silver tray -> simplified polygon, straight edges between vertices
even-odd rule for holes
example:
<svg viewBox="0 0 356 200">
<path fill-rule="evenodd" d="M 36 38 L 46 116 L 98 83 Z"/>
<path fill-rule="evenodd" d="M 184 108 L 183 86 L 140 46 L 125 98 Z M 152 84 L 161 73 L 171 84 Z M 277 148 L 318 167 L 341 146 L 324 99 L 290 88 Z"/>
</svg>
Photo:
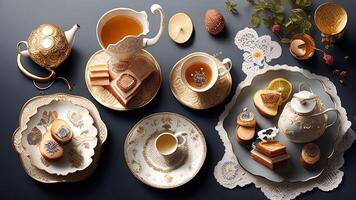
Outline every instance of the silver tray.
<svg viewBox="0 0 356 200">
<path fill-rule="evenodd" d="M 255 113 L 257 121 L 257 126 L 256 131 L 266 128 L 276 126 L 280 115 L 273 118 L 266 118 L 260 115 L 253 104 L 253 95 L 258 90 L 267 87 L 268 83 L 275 78 L 280 77 L 288 79 L 293 85 L 293 90 L 292 94 L 298 90 L 298 84 L 304 82 L 310 85 L 313 90 L 324 102 L 326 108 L 335 107 L 335 103 L 331 96 L 327 91 L 321 80 L 309 78 L 299 72 L 282 69 L 277 70 L 270 70 L 265 73 L 255 76 L 250 84 L 242 89 L 230 111 L 223 123 L 223 126 L 227 133 L 234 152 L 239 162 L 244 169 L 254 175 L 264 177 L 275 182 L 284 182 L 282 181 L 293 182 L 306 181 L 318 177 L 328 165 L 328 161 L 334 151 L 334 143 L 335 143 L 340 131 L 340 123 L 339 121 L 331 127 L 325 131 L 324 135 L 314 142 L 320 146 L 321 152 L 321 158 L 314 170 L 307 170 L 302 167 L 299 160 L 301 149 L 303 145 L 290 142 L 281 132 L 276 138 L 287 146 L 287 151 L 291 158 L 285 166 L 276 170 L 272 170 L 258 163 L 250 157 L 250 149 L 240 146 L 236 141 L 235 131 L 236 125 L 236 115 L 241 112 L 247 106 L 251 111 Z M 329 115 L 329 120 L 332 121 L 336 119 L 336 114 Z M 279 115 L 280 113 L 284 106 L 283 104 L 280 108 Z"/>
</svg>

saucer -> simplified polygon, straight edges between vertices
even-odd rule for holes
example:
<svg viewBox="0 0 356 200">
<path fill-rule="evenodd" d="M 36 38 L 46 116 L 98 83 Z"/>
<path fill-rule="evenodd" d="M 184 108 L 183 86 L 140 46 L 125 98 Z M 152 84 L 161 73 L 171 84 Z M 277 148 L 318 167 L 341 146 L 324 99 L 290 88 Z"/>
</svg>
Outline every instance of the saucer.
<svg viewBox="0 0 356 200">
<path fill-rule="evenodd" d="M 191 121 L 185 117 L 178 114 L 165 112 L 150 115 L 140 120 L 129 132 L 125 141 L 125 158 L 128 166 L 133 175 L 147 185 L 157 188 L 165 189 L 178 187 L 188 182 L 198 173 L 204 162 L 206 155 L 206 145 L 204 136 L 200 129 Z M 164 131 L 176 133 L 174 132 L 186 131 L 187 135 L 185 136 L 187 140 L 184 146 L 179 148 L 178 156 L 167 159 L 158 153 L 154 146 L 154 142 L 157 136 Z"/>
<path fill-rule="evenodd" d="M 114 110 L 123 111 L 131 110 L 140 108 L 146 105 L 152 101 L 158 92 L 161 85 L 162 80 L 162 76 L 161 71 L 159 64 L 155 59 L 148 51 L 144 50 L 140 50 L 135 56 L 144 56 L 151 60 L 155 66 L 157 70 L 152 74 L 145 80 L 143 82 L 138 91 L 136 96 L 132 98 L 127 107 L 124 107 L 108 90 L 101 86 L 91 86 L 89 82 L 90 79 L 89 74 L 89 66 L 99 64 L 106 64 L 110 57 L 104 50 L 100 50 L 93 54 L 87 63 L 85 71 L 85 81 L 88 89 L 91 94 L 95 99 L 97 101 L 104 106 Z"/>
<path fill-rule="evenodd" d="M 29 176 L 40 182 L 46 183 L 69 182 L 74 182 L 82 180 L 91 175 L 97 167 L 100 155 L 100 150 L 102 145 L 105 141 L 107 136 L 107 129 L 105 125 L 102 121 L 96 108 L 90 101 L 82 97 L 64 94 L 54 94 L 52 95 L 38 96 L 31 99 L 25 103 L 20 113 L 20 120 L 19 128 L 14 132 L 12 141 L 16 152 L 18 153 L 24 169 Z M 89 154 L 76 154 L 79 155 L 89 155 L 89 162 L 83 161 L 90 164 L 86 166 L 83 166 L 81 171 L 76 170 L 76 172 L 59 175 L 56 173 L 45 172 L 48 170 L 36 167 L 28 153 L 28 150 L 23 143 L 25 141 L 35 142 L 37 140 L 28 140 L 28 134 L 26 135 L 32 122 L 41 111 L 43 108 L 52 107 L 54 103 L 61 104 L 71 104 L 70 106 L 85 110 L 84 113 L 88 112 L 86 116 L 81 118 L 84 119 L 92 118 L 92 122 L 88 122 L 95 130 L 95 134 L 94 138 L 91 138 L 91 142 L 85 141 L 82 146 L 85 149 L 79 148 L 83 151 L 88 151 Z M 80 122 L 80 118 L 73 117 L 73 112 L 72 115 L 68 115 L 72 122 L 78 125 L 82 125 Z M 81 137 L 86 138 L 86 133 L 91 134 L 89 131 L 82 134 Z M 66 169 L 74 167 L 72 166 L 66 166 Z M 77 169 L 81 166 L 75 165 Z M 88 126 L 83 124 L 83 128 Z M 90 143 L 95 141 L 95 145 Z M 82 159 L 73 159 L 77 161 Z M 91 152 L 93 155 L 90 156 Z"/>
<path fill-rule="evenodd" d="M 203 109 L 207 109 L 215 106 L 223 102 L 228 95 L 230 94 L 232 86 L 232 78 L 230 73 L 228 73 L 223 77 L 218 79 L 217 83 L 209 90 L 203 93 L 198 93 L 193 91 L 186 86 L 183 82 L 181 78 L 181 65 L 184 60 L 190 56 L 195 55 L 202 55 L 212 57 L 214 58 L 219 66 L 219 68 L 224 68 L 223 64 L 219 60 L 212 56 L 206 53 L 200 52 L 196 52 L 186 56 L 177 62 L 173 67 L 170 73 L 169 82 L 171 90 L 176 99 L 181 103 L 186 106 L 190 108 L 199 110 Z"/>
</svg>

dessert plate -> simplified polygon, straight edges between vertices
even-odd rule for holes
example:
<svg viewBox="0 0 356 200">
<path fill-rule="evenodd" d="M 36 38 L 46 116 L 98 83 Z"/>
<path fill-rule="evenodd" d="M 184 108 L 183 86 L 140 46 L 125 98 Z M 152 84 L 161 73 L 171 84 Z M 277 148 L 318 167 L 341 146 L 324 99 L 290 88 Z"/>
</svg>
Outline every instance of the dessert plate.
<svg viewBox="0 0 356 200">
<path fill-rule="evenodd" d="M 147 79 L 143 81 L 136 96 L 132 98 L 127 107 L 124 107 L 108 90 L 101 86 L 91 86 L 89 82 L 90 81 L 89 72 L 89 66 L 99 64 L 106 64 L 110 57 L 104 50 L 100 50 L 93 54 L 87 63 L 85 73 L 85 79 L 87 87 L 92 96 L 101 104 L 104 106 L 114 110 L 123 111 L 131 110 L 140 108 L 146 105 L 152 101 L 158 92 L 161 85 L 162 79 L 161 71 L 160 67 L 158 63 L 155 59 L 148 51 L 144 50 L 140 50 L 134 57 L 141 56 L 148 60 L 151 64 L 155 66 L 157 70 L 150 75 Z"/>
<path fill-rule="evenodd" d="M 198 93 L 193 91 L 186 86 L 183 82 L 181 78 L 181 65 L 185 59 L 193 55 L 202 55 L 212 57 L 212 56 L 206 53 L 200 52 L 196 52 L 186 56 L 177 62 L 173 67 L 170 73 L 169 82 L 171 90 L 176 99 L 181 103 L 186 106 L 191 108 L 200 110 L 203 109 L 207 109 L 215 106 L 223 102 L 228 95 L 230 94 L 232 86 L 232 78 L 230 73 L 226 73 L 226 75 L 219 79 L 216 83 L 211 89 L 206 92 L 202 93 Z M 224 68 L 223 64 L 219 60 L 214 57 L 219 66 L 219 67 Z"/>
<path fill-rule="evenodd" d="M 293 85 L 293 93 L 298 92 L 298 84 L 304 82 L 311 86 L 313 92 L 320 96 L 326 107 L 335 107 L 335 105 L 331 95 L 326 92 L 325 85 L 317 79 L 309 78 L 299 72 L 282 69 L 276 70 L 271 69 L 262 74 L 258 75 L 253 78 L 251 83 L 240 90 L 241 91 L 237 97 L 235 103 L 223 123 L 223 126 L 227 133 L 234 152 L 238 160 L 242 167 L 252 174 L 263 177 L 275 182 L 280 182 L 284 181 L 293 182 L 306 181 L 318 177 L 328 165 L 328 160 L 332 155 L 334 151 L 334 146 L 340 130 L 339 129 L 340 122 L 338 121 L 331 127 L 327 129 L 323 136 L 313 142 L 318 144 L 321 150 L 321 158 L 314 170 L 306 170 L 301 166 L 299 158 L 303 144 L 297 144 L 289 141 L 283 133 L 279 133 L 276 139 L 280 141 L 287 146 L 287 151 L 291 158 L 285 166 L 273 171 L 258 163 L 250 157 L 250 150 L 237 144 L 235 133 L 236 127 L 236 116 L 246 107 L 255 114 L 257 122 L 256 131 L 267 128 L 273 127 L 278 125 L 279 115 L 273 118 L 266 118 L 260 115 L 253 104 L 253 96 L 255 92 L 266 87 L 271 80 L 278 77 L 283 77 L 290 81 Z M 337 114 L 330 114 L 328 120 L 331 122 L 335 120 Z M 285 104 L 280 107 L 279 114 L 280 114 Z"/>
<path fill-rule="evenodd" d="M 129 132 L 125 141 L 125 158 L 128 166 L 133 175 L 147 185 L 157 188 L 166 189 L 181 186 L 189 181 L 198 173 L 204 162 L 206 155 L 206 145 L 204 136 L 200 129 L 191 121 L 185 117 L 174 113 L 163 112 L 161 113 L 156 113 L 148 116 L 139 121 Z M 167 160 L 158 153 L 154 146 L 154 142 L 156 138 L 162 131 L 177 132 L 181 132 L 182 131 L 186 133 L 186 144 L 181 150 L 181 156 L 177 157 L 173 160 Z"/>
<path fill-rule="evenodd" d="M 20 116 L 20 124 L 18 129 L 14 132 L 13 139 L 13 144 L 16 151 L 19 155 L 22 164 L 27 174 L 36 180 L 45 183 L 70 182 L 81 181 L 93 173 L 98 163 L 100 156 L 100 152 L 101 146 L 107 138 L 107 129 L 105 125 L 101 120 L 98 112 L 95 106 L 88 100 L 82 97 L 63 94 L 52 94 L 54 95 L 38 96 L 33 98 L 26 102 L 21 111 Z M 75 168 L 76 173 L 67 173 L 67 175 L 57 175 L 60 174 L 66 174 L 62 167 L 60 171 L 56 171 L 52 174 L 47 172 L 47 167 L 43 170 L 37 167 L 28 152 L 29 149 L 24 146 L 31 148 L 35 153 L 37 148 L 29 147 L 29 143 L 33 144 L 37 143 L 40 135 L 39 131 L 31 132 L 32 136 L 28 137 L 29 131 L 33 125 L 31 125 L 45 107 L 52 107 L 57 104 L 71 104 L 69 105 L 87 113 L 86 117 L 80 117 L 72 112 L 67 116 L 71 119 L 69 123 L 72 127 L 72 122 L 80 126 L 82 121 L 80 119 L 92 119 L 82 125 L 83 128 L 88 126 L 96 132 L 94 137 L 87 137 L 92 133 L 88 132 L 82 133 L 88 136 L 83 135 L 78 139 L 76 140 L 75 144 L 79 144 L 78 141 L 84 141 L 83 138 L 91 138 L 78 146 L 80 150 L 88 151 L 81 155 L 85 155 L 86 159 L 77 159 L 82 157 L 81 156 L 75 157 L 72 161 L 81 161 L 86 165 L 80 166 L 78 164 L 82 162 L 77 162 L 72 166 L 65 166 L 68 168 L 66 169 Z M 42 119 L 41 124 L 47 123 L 49 118 L 46 117 Z M 55 165 L 51 163 L 53 170 L 56 165 L 58 168 L 58 163 Z M 42 127 L 37 128 L 41 131 Z M 90 126 L 86 124 L 90 122 Z M 42 118 L 43 111 L 40 117 Z M 77 170 L 82 168 L 82 171 Z M 90 154 L 94 154 L 89 157 Z"/>
</svg>

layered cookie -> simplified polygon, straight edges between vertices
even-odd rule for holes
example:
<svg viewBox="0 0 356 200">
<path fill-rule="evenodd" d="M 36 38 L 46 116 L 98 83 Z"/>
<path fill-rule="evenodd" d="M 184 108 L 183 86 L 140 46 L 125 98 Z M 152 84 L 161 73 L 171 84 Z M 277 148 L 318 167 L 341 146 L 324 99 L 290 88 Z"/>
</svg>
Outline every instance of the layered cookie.
<svg viewBox="0 0 356 200">
<path fill-rule="evenodd" d="M 278 141 L 274 140 L 270 141 L 263 141 L 257 144 L 255 149 L 254 149 L 249 153 L 251 153 L 251 157 L 256 161 L 269 168 L 273 170 L 281 167 L 286 164 L 290 157 L 287 153 L 286 150 L 286 146 Z"/>
<path fill-rule="evenodd" d="M 246 108 L 241 113 L 237 115 L 236 124 L 237 122 L 236 133 L 236 137 L 237 141 L 240 145 L 247 146 L 250 144 L 255 136 L 255 132 L 256 120 L 254 114 L 251 112 Z"/>
<path fill-rule="evenodd" d="M 102 65 L 93 65 L 89 67 L 89 73 L 90 81 L 90 85 L 95 86 L 107 86 L 110 84 L 109 71 L 108 66 L 104 64 L 100 64 Z"/>
</svg>

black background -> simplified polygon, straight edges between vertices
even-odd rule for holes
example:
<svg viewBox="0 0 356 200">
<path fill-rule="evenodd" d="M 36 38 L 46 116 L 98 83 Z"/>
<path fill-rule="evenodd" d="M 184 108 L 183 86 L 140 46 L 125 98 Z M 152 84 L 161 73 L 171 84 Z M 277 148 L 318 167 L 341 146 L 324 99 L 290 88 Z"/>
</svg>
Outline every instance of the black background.
<svg viewBox="0 0 356 200">
<path fill-rule="evenodd" d="M 227 13 L 224 9 L 224 0 L 170 0 L 160 1 L 128 0 L 124 1 L 114 0 L 0 0 L 0 79 L 1 95 L 0 176 L 0 199 L 7 199 L 99 199 L 141 198 L 146 199 L 169 198 L 204 199 L 208 198 L 233 199 L 265 199 L 263 193 L 252 185 L 231 190 L 225 189 L 217 183 L 213 175 L 214 166 L 222 158 L 224 151 L 222 142 L 214 128 L 225 105 L 204 111 L 196 111 L 185 107 L 176 100 L 169 89 L 168 76 L 173 64 L 182 57 L 194 51 L 204 51 L 212 54 L 222 50 L 222 57 L 230 57 L 235 65 L 232 70 L 233 84 L 233 91 L 224 104 L 230 100 L 238 83 L 246 77 L 241 70 L 242 52 L 233 44 L 236 32 L 250 25 L 249 20 L 253 8 L 244 0 L 236 0 L 240 14 L 234 15 Z M 76 23 L 81 25 L 71 56 L 58 70 L 59 74 L 69 78 L 75 85 L 72 94 L 83 96 L 94 102 L 109 130 L 108 140 L 103 147 L 103 155 L 97 171 L 88 179 L 79 183 L 59 184 L 48 185 L 39 183 L 27 176 L 22 167 L 18 158 L 11 145 L 11 135 L 18 125 L 18 115 L 23 104 L 29 99 L 39 94 L 30 81 L 21 74 L 16 65 L 16 43 L 21 40 L 26 40 L 31 30 L 43 23 L 54 23 L 66 30 Z M 157 96 L 149 105 L 136 111 L 120 112 L 110 110 L 102 106 L 93 99 L 85 86 L 84 73 L 86 62 L 94 52 L 100 49 L 96 36 L 95 27 L 100 16 L 108 10 L 117 7 L 130 7 L 138 11 L 147 10 L 150 22 L 150 37 L 158 32 L 159 17 L 151 15 L 149 8 L 152 3 L 160 3 L 165 10 L 167 21 L 175 12 L 185 12 L 190 15 L 195 27 L 195 32 L 191 40 L 186 45 L 178 45 L 171 41 L 166 30 L 158 44 L 148 49 L 160 63 L 163 75 L 163 83 Z M 208 147 L 207 159 L 199 174 L 189 183 L 179 188 L 170 190 L 158 190 L 145 185 L 132 176 L 125 162 L 123 150 L 126 134 L 136 122 L 146 115 L 163 111 L 175 112 L 186 116 L 193 120 L 204 132 Z M 349 16 L 349 20 L 345 35 L 332 51 L 336 58 L 335 65 L 349 71 L 349 78 L 345 86 L 338 83 L 338 79 L 333 76 L 331 70 L 323 64 L 321 53 L 306 62 L 301 62 L 294 60 L 284 45 L 282 57 L 276 59 L 271 63 L 298 65 L 318 74 L 329 77 L 335 84 L 350 119 L 356 115 L 356 99 L 355 88 L 356 82 L 355 57 L 356 37 L 355 17 L 356 4 L 351 0 L 337 1 L 345 6 Z M 356 175 L 354 171 L 356 164 L 354 157 L 356 150 L 355 146 L 345 153 L 346 164 L 341 168 L 345 173 L 341 185 L 331 192 L 314 191 L 301 195 L 299 199 L 340 199 L 351 198 L 356 182 Z M 216 8 L 224 14 L 226 21 L 225 33 L 215 37 L 209 35 L 204 29 L 204 12 L 210 8 Z M 57 82 L 51 89 L 47 90 L 45 94 L 67 91 L 61 82 Z M 256 29 L 259 35 L 270 34 L 274 40 L 279 39 L 269 30 L 262 26 Z M 319 42 L 320 36 L 315 27 L 312 34 Z M 312 13 L 322 1 L 313 1 Z M 350 56 L 350 61 L 343 60 L 345 55 Z M 38 72 L 37 67 L 31 67 L 32 72 Z M 35 66 L 30 61 L 24 64 Z"/>
</svg>

